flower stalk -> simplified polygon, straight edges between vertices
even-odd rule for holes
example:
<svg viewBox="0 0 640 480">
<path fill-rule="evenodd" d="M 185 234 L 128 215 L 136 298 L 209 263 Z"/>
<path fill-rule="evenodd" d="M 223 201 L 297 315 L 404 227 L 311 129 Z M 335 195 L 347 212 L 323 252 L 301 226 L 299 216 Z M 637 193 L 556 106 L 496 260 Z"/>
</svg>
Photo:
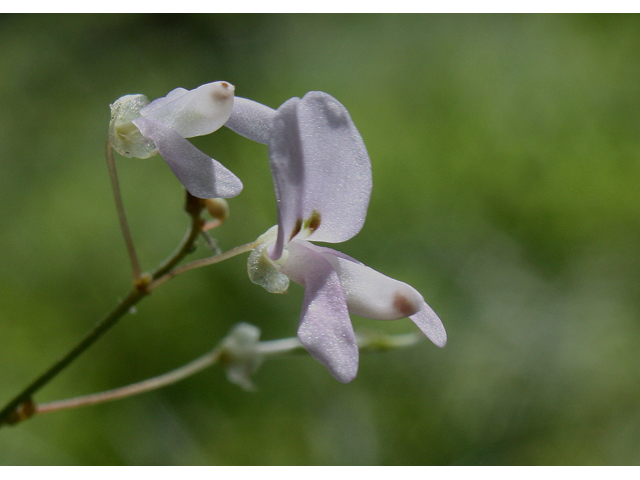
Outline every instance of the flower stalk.
<svg viewBox="0 0 640 480">
<path fill-rule="evenodd" d="M 26 407 L 31 411 L 30 415 L 48 413 L 105 403 L 138 395 L 169 386 L 192 376 L 210 367 L 220 364 L 226 367 L 231 380 L 247 390 L 254 390 L 252 384 L 248 387 L 249 375 L 241 382 L 235 381 L 229 374 L 237 364 L 245 363 L 247 356 L 254 357 L 255 368 L 249 373 L 254 373 L 265 357 L 292 354 L 306 354 L 307 352 L 298 338 L 294 337 L 266 341 L 244 342 L 239 349 L 237 343 L 229 340 L 236 340 L 245 333 L 243 329 L 252 328 L 259 332 L 257 328 L 247 324 L 238 324 L 217 347 L 183 366 L 163 374 L 122 387 L 98 393 L 36 405 L 32 403 Z M 422 339 L 419 335 L 412 333 L 396 335 L 390 335 L 382 333 L 357 334 L 358 346 L 362 352 L 381 352 L 413 345 Z"/>
<path fill-rule="evenodd" d="M 140 301 L 159 285 L 185 271 L 204 265 L 219 262 L 251 249 L 246 246 L 204 260 L 208 261 L 191 267 L 173 272 L 174 267 L 188 254 L 193 251 L 194 246 L 205 222 L 201 215 L 204 208 L 204 201 L 191 195 L 187 191 L 187 197 L 185 209 L 191 218 L 191 224 L 177 249 L 151 273 L 137 275 L 132 289 L 129 293 L 115 308 L 96 323 L 92 330 L 87 333 L 83 339 L 26 387 L 0 410 L 0 427 L 4 425 L 13 425 L 29 418 L 38 411 L 33 401 L 32 396 L 54 378 L 100 338 Z"/>
<path fill-rule="evenodd" d="M 104 403 L 140 394 L 167 386 L 189 377 L 217 363 L 220 358 L 220 349 L 215 349 L 191 362 L 177 369 L 155 377 L 123 387 L 102 392 L 64 400 L 46 403 L 35 406 L 35 413 L 39 414 L 65 410 Z"/>
<path fill-rule="evenodd" d="M 106 144 L 105 151 L 110 178 L 120 226 L 132 267 L 134 284 L 137 283 L 141 275 L 141 269 L 129 227 L 122 199 L 117 173 L 116 164 L 113 153 L 113 147 L 110 139 Z"/>
<path fill-rule="evenodd" d="M 80 342 L 25 388 L 0 411 L 0 425 L 13 425 L 29 418 L 35 413 L 32 396 L 56 376 L 92 345 L 111 328 L 134 306 L 146 295 L 145 291 L 134 287 L 127 297 L 108 314 L 96 323 L 93 329 L 87 333 Z"/>
</svg>

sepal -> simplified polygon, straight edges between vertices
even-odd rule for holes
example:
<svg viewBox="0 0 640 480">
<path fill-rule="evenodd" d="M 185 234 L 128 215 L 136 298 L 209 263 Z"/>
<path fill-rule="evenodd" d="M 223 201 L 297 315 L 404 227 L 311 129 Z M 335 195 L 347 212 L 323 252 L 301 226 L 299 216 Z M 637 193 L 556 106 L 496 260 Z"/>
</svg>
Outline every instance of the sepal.
<svg viewBox="0 0 640 480">
<path fill-rule="evenodd" d="M 247 268 L 249 277 L 252 282 L 261 286 L 270 293 L 285 293 L 289 285 L 289 278 L 280 272 L 276 262 L 271 259 L 268 253 L 269 249 L 275 241 L 278 227 L 274 226 L 256 240 L 260 243 L 251 251 L 248 259 Z M 286 262 L 286 254 L 289 253 L 285 251 L 285 255 L 282 256 L 278 263 Z"/>
<path fill-rule="evenodd" d="M 109 140 L 113 149 L 123 156 L 145 159 L 157 154 L 158 151 L 154 143 L 151 139 L 144 137 L 138 128 L 132 121 L 140 116 L 140 110 L 150 103 L 146 95 L 138 94 L 124 96 L 115 101 L 110 107 L 111 111 L 111 120 L 109 126 Z"/>
</svg>

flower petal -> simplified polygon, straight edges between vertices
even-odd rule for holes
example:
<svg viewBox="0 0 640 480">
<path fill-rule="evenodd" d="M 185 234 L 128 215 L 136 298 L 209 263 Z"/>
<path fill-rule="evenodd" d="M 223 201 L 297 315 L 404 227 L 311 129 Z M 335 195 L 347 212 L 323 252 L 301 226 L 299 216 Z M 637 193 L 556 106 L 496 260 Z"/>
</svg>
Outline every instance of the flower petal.
<svg viewBox="0 0 640 480">
<path fill-rule="evenodd" d="M 310 92 L 301 100 L 297 98 L 290 99 L 279 108 L 271 124 L 270 160 L 278 204 L 279 237 L 273 252 L 273 258 L 279 258 L 284 244 L 300 233 L 300 238 L 330 242 L 341 242 L 351 238 L 360 231 L 365 220 L 372 185 L 370 160 L 361 137 L 344 106 L 331 96 L 322 92 Z"/>
<path fill-rule="evenodd" d="M 229 198 L 238 195 L 242 189 L 242 182 L 232 173 L 222 165 L 199 150 L 177 132 L 161 123 L 141 117 L 132 121 L 140 130 L 144 136 L 153 140 L 159 152 L 176 176 L 193 196 L 201 198 Z"/>
<path fill-rule="evenodd" d="M 279 259 L 282 254 L 284 244 L 296 235 L 297 222 L 302 216 L 302 200 L 304 185 L 304 169 L 301 144 L 297 118 L 297 108 L 300 98 L 291 98 L 281 105 L 273 118 L 271 136 L 269 146 L 270 165 L 274 183 L 276 199 L 278 207 L 278 237 L 271 255 L 273 259 Z"/>
<path fill-rule="evenodd" d="M 301 101 L 298 107 L 298 118 L 303 150 L 303 158 L 305 173 L 303 216 L 307 220 L 315 210 L 321 214 L 319 225 L 307 239 L 336 243 L 350 239 L 360 231 L 365 220 L 372 187 L 371 164 L 365 145 L 346 108 L 332 96 L 322 92 L 308 92 Z"/>
<path fill-rule="evenodd" d="M 415 314 L 419 311 L 424 300 L 418 292 L 407 284 L 386 276 L 332 249 L 314 245 L 313 249 L 324 257 L 329 262 L 339 275 L 347 300 L 350 312 L 357 315 L 377 320 L 395 320 Z"/>
<path fill-rule="evenodd" d="M 438 347 L 443 348 L 447 342 L 447 335 L 444 327 L 441 321 L 435 312 L 424 302 L 423 303 L 421 309 L 415 314 L 409 317 L 432 342 Z"/>
<path fill-rule="evenodd" d="M 213 82 L 189 91 L 180 88 L 172 91 L 165 97 L 157 99 L 144 108 L 140 109 L 140 114 L 145 118 L 161 123 L 171 128 L 186 138 L 208 134 L 220 128 L 229 119 L 233 107 L 234 91 L 234 86 L 226 82 Z"/>
<path fill-rule="evenodd" d="M 345 296 L 337 274 L 330 263 L 308 246 L 312 245 L 303 241 L 295 241 L 289 244 L 289 256 L 283 272 L 305 287 L 305 293 L 303 307 L 298 333 L 300 341 L 313 357 L 325 365 L 336 379 L 344 383 L 352 381 L 357 374 L 359 354 L 355 336 L 347 308 Z"/>
<path fill-rule="evenodd" d="M 428 306 L 419 292 L 407 284 L 386 276 L 366 266 L 346 255 L 329 248 L 311 245 L 312 249 L 326 259 L 337 273 L 340 279 L 350 313 L 377 320 L 394 320 L 406 317 L 410 318 L 433 343 L 440 347 L 444 347 L 447 339 L 446 332 L 441 321 L 432 309 Z"/>
<path fill-rule="evenodd" d="M 270 107 L 248 99 L 240 97 L 235 97 L 231 116 L 224 125 L 237 133 L 259 143 L 268 144 L 271 132 L 271 123 L 276 111 Z"/>
<path fill-rule="evenodd" d="M 149 115 L 153 111 L 157 110 L 169 103 L 175 100 L 183 95 L 188 93 L 190 91 L 184 88 L 178 87 L 168 93 L 165 97 L 161 97 L 154 100 L 144 107 L 144 115 Z"/>
</svg>

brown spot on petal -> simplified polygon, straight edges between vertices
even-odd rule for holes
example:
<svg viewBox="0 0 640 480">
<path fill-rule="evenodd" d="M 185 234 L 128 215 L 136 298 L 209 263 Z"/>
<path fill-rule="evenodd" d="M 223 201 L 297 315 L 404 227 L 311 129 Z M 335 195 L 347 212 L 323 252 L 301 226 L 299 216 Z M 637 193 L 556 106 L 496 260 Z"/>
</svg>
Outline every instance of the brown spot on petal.
<svg viewBox="0 0 640 480">
<path fill-rule="evenodd" d="M 412 301 L 400 292 L 395 292 L 393 300 L 393 305 L 395 309 L 401 313 L 406 317 L 414 314 L 420 309 Z"/>
<path fill-rule="evenodd" d="M 215 88 L 211 91 L 211 95 L 213 99 L 218 101 L 222 101 L 226 100 L 230 98 L 234 95 L 234 86 L 226 82 L 222 82 L 218 85 L 222 88 Z"/>
<path fill-rule="evenodd" d="M 308 228 L 311 234 L 312 233 L 318 229 L 321 223 L 321 217 L 320 213 L 316 210 L 314 210 L 311 216 L 308 220 Z"/>
<path fill-rule="evenodd" d="M 298 219 L 290 236 L 289 241 L 290 241 L 301 231 L 302 225 L 302 219 Z"/>
</svg>

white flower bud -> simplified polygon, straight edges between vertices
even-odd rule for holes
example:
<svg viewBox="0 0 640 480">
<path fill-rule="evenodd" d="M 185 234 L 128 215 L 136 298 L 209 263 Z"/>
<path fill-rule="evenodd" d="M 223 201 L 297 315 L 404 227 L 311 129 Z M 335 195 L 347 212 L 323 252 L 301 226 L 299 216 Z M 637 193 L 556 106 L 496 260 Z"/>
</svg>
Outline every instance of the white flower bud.
<svg viewBox="0 0 640 480">
<path fill-rule="evenodd" d="M 228 203 L 225 199 L 221 198 L 214 198 L 210 199 L 204 199 L 205 206 L 207 210 L 211 217 L 220 221 L 220 222 L 224 222 L 229 216 L 229 207 Z"/>
</svg>

